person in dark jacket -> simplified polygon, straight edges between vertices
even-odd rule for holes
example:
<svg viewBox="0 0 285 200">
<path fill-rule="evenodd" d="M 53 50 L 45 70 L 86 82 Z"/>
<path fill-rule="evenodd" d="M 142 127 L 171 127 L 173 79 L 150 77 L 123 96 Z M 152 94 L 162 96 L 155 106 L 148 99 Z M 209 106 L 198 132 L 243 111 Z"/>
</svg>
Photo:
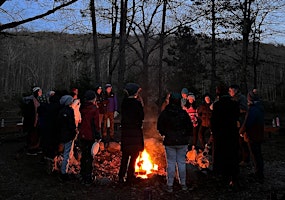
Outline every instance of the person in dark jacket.
<svg viewBox="0 0 285 200">
<path fill-rule="evenodd" d="M 61 96 L 56 91 L 55 94 L 49 98 L 49 104 L 41 105 L 38 110 L 39 115 L 41 115 L 40 112 L 43 112 L 44 118 L 42 121 L 43 122 L 40 127 L 42 129 L 41 132 L 41 143 L 43 150 L 43 154 L 45 158 L 53 159 L 57 154 L 58 152 L 59 141 L 59 137 L 57 123 L 57 117 L 61 108 L 60 101 Z"/>
<path fill-rule="evenodd" d="M 213 104 L 213 108 L 211 120 L 211 128 L 213 136 L 214 141 L 213 156 L 213 171 L 218 175 L 223 175 L 229 183 L 229 187 L 234 187 L 238 186 L 238 181 L 239 167 L 238 163 L 239 143 L 239 134 L 237 125 L 239 118 L 239 106 L 238 102 L 232 100 L 230 95 L 228 93 L 228 88 L 223 83 L 216 88 L 216 92 L 219 100 Z"/>
<path fill-rule="evenodd" d="M 63 144 L 63 160 L 61 166 L 61 177 L 60 175 L 61 180 L 65 181 L 69 180 L 69 175 L 67 174 L 68 166 L 68 162 L 72 144 L 72 142 L 75 137 L 77 133 L 77 129 L 75 123 L 74 112 L 71 106 L 73 100 L 72 96 L 68 95 L 63 95 L 60 100 L 60 104 L 63 105 L 63 106 L 59 112 L 57 121 L 59 130 L 60 138 L 60 143 Z"/>
<path fill-rule="evenodd" d="M 260 99 L 258 95 L 252 91 L 250 91 L 247 96 L 247 98 L 249 109 L 246 116 L 245 120 L 240 130 L 240 134 L 242 134 L 247 142 L 252 158 L 254 165 L 254 175 L 256 179 L 260 182 L 263 182 L 264 176 L 264 172 L 263 174 L 264 169 L 263 156 L 262 157 L 261 145 L 264 140 L 264 109 Z"/>
<path fill-rule="evenodd" d="M 118 112 L 118 106 L 117 97 L 113 91 L 113 88 L 111 84 L 106 84 L 105 87 L 104 99 L 107 99 L 108 101 L 107 107 L 106 108 L 106 112 L 104 113 L 103 120 L 103 133 L 102 131 L 103 139 L 104 141 L 106 146 L 108 146 L 109 141 L 114 141 L 114 124 L 115 126 L 114 120 L 116 116 L 117 118 Z M 109 121 L 109 136 L 110 136 L 108 140 L 107 136 L 108 124 L 108 119 Z"/>
<path fill-rule="evenodd" d="M 96 101 L 97 107 L 99 110 L 99 123 L 100 133 L 104 132 L 102 131 L 102 127 L 103 119 L 105 113 L 107 112 L 107 106 L 109 102 L 107 97 L 106 99 L 105 96 L 103 92 L 102 86 L 100 85 L 95 88 L 96 97 Z"/>
<path fill-rule="evenodd" d="M 144 118 L 144 111 L 141 102 L 137 97 L 139 96 L 138 92 L 142 90 L 139 85 L 135 83 L 128 83 L 125 87 L 124 92 L 126 93 L 126 97 L 123 100 L 121 106 L 121 147 L 122 155 L 120 168 L 118 176 L 119 176 L 119 182 L 121 183 L 125 182 L 125 175 L 127 172 L 126 182 L 130 185 L 135 179 L 135 164 L 136 160 L 139 155 L 140 151 L 143 151 L 144 147 L 144 140 L 142 126 Z M 130 156 L 130 161 L 128 160 Z"/>
<path fill-rule="evenodd" d="M 237 85 L 234 84 L 229 87 L 229 93 L 232 98 L 232 100 L 237 101 L 239 104 L 240 109 L 239 122 L 239 129 L 243 123 L 244 122 L 246 113 L 248 109 L 247 100 L 246 96 L 242 94 L 238 85 Z M 250 153 L 248 148 L 248 144 L 245 142 L 243 137 L 239 137 L 239 159 L 240 163 L 239 164 L 241 167 L 248 166 L 250 161 Z"/>
<path fill-rule="evenodd" d="M 157 129 L 164 138 L 163 143 L 165 147 L 167 164 L 167 191 L 172 193 L 173 189 L 173 182 L 174 182 L 176 165 L 177 163 L 178 168 L 180 183 L 183 190 L 187 190 L 186 181 L 186 165 L 185 158 L 191 133 L 193 130 L 193 126 L 191 121 L 187 113 L 182 109 L 181 104 L 181 95 L 178 93 L 171 93 L 169 103 L 166 107 L 161 113 L 158 118 L 157 125 Z"/>
<path fill-rule="evenodd" d="M 85 101 L 81 107 L 81 111 L 80 109 L 82 119 L 80 129 L 79 135 L 80 145 L 82 153 L 81 162 L 81 169 L 80 173 L 83 179 L 83 184 L 87 185 L 91 185 L 93 182 L 93 178 L 92 174 L 93 168 L 92 166 L 93 158 L 91 154 L 91 149 L 94 142 L 100 140 L 101 138 L 99 122 L 99 110 L 96 105 L 96 99 L 95 92 L 91 90 L 87 90 L 89 91 L 86 91 L 84 97 L 85 97 Z"/>
<path fill-rule="evenodd" d="M 40 121 L 38 113 L 38 108 L 42 105 L 46 103 L 45 98 L 42 93 L 42 89 L 39 87 L 33 87 L 31 96 L 25 97 L 23 99 L 24 103 L 23 118 L 24 116 L 23 127 L 23 131 L 28 133 L 27 134 L 27 155 L 37 155 L 37 153 L 41 152 L 40 147 L 40 132 L 39 128 L 40 124 Z"/>
</svg>

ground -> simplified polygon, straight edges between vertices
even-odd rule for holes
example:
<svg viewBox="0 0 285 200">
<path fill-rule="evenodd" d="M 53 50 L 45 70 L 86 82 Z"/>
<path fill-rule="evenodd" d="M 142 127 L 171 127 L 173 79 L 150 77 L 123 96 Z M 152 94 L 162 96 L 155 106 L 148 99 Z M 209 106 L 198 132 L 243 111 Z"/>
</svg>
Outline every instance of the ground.
<svg viewBox="0 0 285 200">
<path fill-rule="evenodd" d="M 184 192 L 180 190 L 179 186 L 175 185 L 173 193 L 168 193 L 164 190 L 165 182 L 165 177 L 156 175 L 146 180 L 139 180 L 133 185 L 121 186 L 114 182 L 108 184 L 94 185 L 87 187 L 76 181 L 64 183 L 59 181 L 57 174 L 47 174 L 41 156 L 27 156 L 25 153 L 25 138 L 18 135 L 8 138 L 2 138 L 0 141 L 0 165 L 1 169 L 0 174 L 0 199 L 15 200 L 19 199 L 23 200 L 38 199 L 44 200 L 55 199 L 90 199 L 139 200 L 182 199 L 225 200 L 229 199 L 233 200 L 238 199 L 257 199 L 261 200 L 274 199 L 285 199 L 285 134 L 281 132 L 274 132 L 270 133 L 266 132 L 266 140 L 263 145 L 263 152 L 265 163 L 265 180 L 263 184 L 256 182 L 246 174 L 250 173 L 250 168 L 241 168 L 240 181 L 241 187 L 236 191 L 231 191 L 226 187 L 226 183 L 214 177 L 208 173 L 201 171 L 194 167 L 188 166 L 190 173 L 189 178 L 196 183 L 193 190 Z"/>
</svg>

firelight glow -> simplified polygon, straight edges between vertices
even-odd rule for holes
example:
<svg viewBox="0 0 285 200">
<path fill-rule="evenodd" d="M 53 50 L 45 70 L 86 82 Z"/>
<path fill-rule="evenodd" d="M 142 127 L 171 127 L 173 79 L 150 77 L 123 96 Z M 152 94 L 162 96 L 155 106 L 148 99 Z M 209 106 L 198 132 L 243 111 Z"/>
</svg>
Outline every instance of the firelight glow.
<svg viewBox="0 0 285 200">
<path fill-rule="evenodd" d="M 148 175 L 158 170 L 158 165 L 152 163 L 152 161 L 149 154 L 148 154 L 146 150 L 142 151 L 136 160 L 135 167 L 135 172 L 138 178 L 139 177 L 144 179 L 148 178 L 147 174 Z"/>
</svg>

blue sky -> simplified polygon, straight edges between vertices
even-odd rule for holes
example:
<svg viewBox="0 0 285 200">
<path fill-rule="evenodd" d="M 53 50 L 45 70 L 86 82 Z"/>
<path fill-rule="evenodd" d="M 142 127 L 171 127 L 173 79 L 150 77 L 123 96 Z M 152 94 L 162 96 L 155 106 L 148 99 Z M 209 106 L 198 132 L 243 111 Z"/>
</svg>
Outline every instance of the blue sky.
<svg viewBox="0 0 285 200">
<path fill-rule="evenodd" d="M 82 18 L 79 13 L 80 13 L 80 9 L 88 8 L 89 0 L 80 0 L 67 8 L 69 12 L 68 13 L 60 11 L 45 18 L 28 23 L 23 26 L 31 31 L 54 31 L 59 32 L 80 33 L 84 33 L 91 32 L 91 29 L 89 16 Z M 49 0 L 37 0 L 37 4 L 32 0 L 25 0 L 15 1 L 9 0 L 4 3 L 0 9 L 0 23 L 6 23 L 10 22 L 14 20 L 19 20 L 34 16 L 40 14 L 49 9 L 53 7 L 53 1 Z M 281 44 L 285 45 L 285 15 L 281 12 L 272 13 L 272 15 L 267 19 L 279 22 L 266 27 L 266 32 L 271 33 L 274 29 L 274 34 L 270 34 L 263 38 L 262 42 L 266 43 Z M 104 33 L 111 33 L 111 25 L 109 21 L 103 20 L 98 18 L 98 24 L 97 28 L 99 32 Z M 99 5 L 106 5 L 106 0 L 96 0 L 95 2 Z"/>
</svg>

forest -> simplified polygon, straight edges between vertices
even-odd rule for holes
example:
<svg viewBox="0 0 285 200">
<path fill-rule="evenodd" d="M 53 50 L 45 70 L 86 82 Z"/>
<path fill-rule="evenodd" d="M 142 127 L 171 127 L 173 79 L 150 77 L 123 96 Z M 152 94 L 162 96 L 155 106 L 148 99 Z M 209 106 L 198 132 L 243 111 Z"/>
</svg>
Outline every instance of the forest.
<svg viewBox="0 0 285 200">
<path fill-rule="evenodd" d="M 257 1 L 240 0 L 232 1 L 199 0 L 191 1 L 122 1 L 112 0 L 102 4 L 92 1 L 84 1 L 87 5 L 85 10 L 80 10 L 81 15 L 90 21 L 90 26 L 88 30 L 81 29 L 76 33 L 48 31 L 32 31 L 24 28 L 23 24 L 43 18 L 59 10 L 67 16 L 71 9 L 67 11 L 62 8 L 69 6 L 78 1 L 55 1 L 54 6 L 47 12 L 30 18 L 0 24 L 0 51 L 1 88 L 3 109 L 7 108 L 6 104 L 10 104 L 24 95 L 30 94 L 31 87 L 36 85 L 42 87 L 45 93 L 51 90 L 68 90 L 72 87 L 78 87 L 81 92 L 87 89 L 93 88 L 100 84 L 112 83 L 115 91 L 121 96 L 123 86 L 127 82 L 138 82 L 143 89 L 143 97 L 148 110 L 157 110 L 164 95 L 171 91 L 179 91 L 185 86 L 196 95 L 199 101 L 204 93 L 209 92 L 214 96 L 215 86 L 220 82 L 240 85 L 244 94 L 253 88 L 257 88 L 264 101 L 270 105 L 274 102 L 281 105 L 285 95 L 284 75 L 285 67 L 285 49 L 283 44 L 270 44 L 262 42 L 266 35 L 273 35 L 278 33 L 265 28 L 269 23 L 278 25 L 276 21 L 265 20 L 270 13 L 284 8 L 284 3 L 278 0 L 270 1 L 263 0 Z M 109 34 L 104 34 L 97 31 L 98 27 L 103 19 L 111 22 L 112 28 Z M 1 1 L 0 7 L 9 1 Z"/>
</svg>

